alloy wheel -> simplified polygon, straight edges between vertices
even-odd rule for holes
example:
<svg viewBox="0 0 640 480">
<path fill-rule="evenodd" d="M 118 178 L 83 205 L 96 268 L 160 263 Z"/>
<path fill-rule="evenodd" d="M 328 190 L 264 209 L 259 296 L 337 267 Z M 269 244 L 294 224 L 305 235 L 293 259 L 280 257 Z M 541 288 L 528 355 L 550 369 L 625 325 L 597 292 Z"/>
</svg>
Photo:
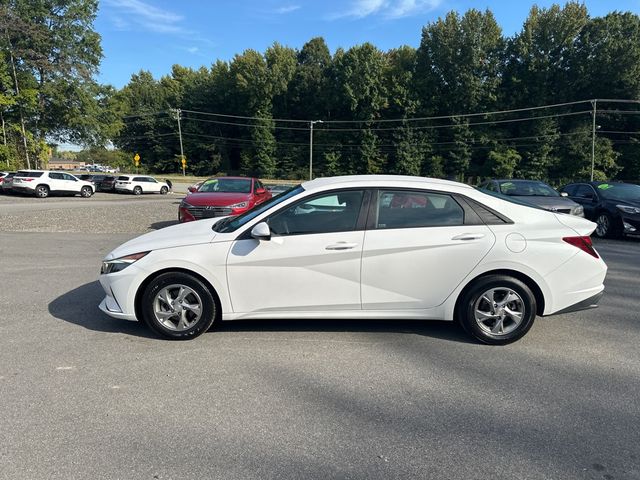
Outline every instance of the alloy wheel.
<svg viewBox="0 0 640 480">
<path fill-rule="evenodd" d="M 203 303 L 198 293 L 188 286 L 179 284 L 173 284 L 161 289 L 155 297 L 153 304 L 153 311 L 156 319 L 161 325 L 170 330 L 175 331 L 181 331 L 186 330 L 194 326 L 200 319 L 202 315 Z"/>
<path fill-rule="evenodd" d="M 482 331 L 492 336 L 500 336 L 507 335 L 516 330 L 523 320 L 526 314 L 524 301 L 520 295 L 510 288 L 502 287 L 496 287 L 485 291 L 475 302 L 473 308 L 475 321 Z"/>
<path fill-rule="evenodd" d="M 596 220 L 597 225 L 596 230 L 596 235 L 599 237 L 605 237 L 608 233 L 610 229 L 610 221 L 608 215 L 602 213 Z"/>
</svg>

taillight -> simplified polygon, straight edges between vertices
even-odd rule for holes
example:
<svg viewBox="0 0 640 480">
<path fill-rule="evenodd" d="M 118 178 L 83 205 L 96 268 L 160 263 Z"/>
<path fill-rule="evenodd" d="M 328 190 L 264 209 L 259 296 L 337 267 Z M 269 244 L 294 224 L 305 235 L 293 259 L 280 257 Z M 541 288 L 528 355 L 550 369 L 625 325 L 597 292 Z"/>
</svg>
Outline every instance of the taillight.
<svg viewBox="0 0 640 480">
<path fill-rule="evenodd" d="M 576 236 L 572 237 L 564 237 L 562 240 L 578 248 L 587 253 L 595 258 L 599 258 L 598 254 L 593 247 L 591 237 L 587 236 Z"/>
</svg>

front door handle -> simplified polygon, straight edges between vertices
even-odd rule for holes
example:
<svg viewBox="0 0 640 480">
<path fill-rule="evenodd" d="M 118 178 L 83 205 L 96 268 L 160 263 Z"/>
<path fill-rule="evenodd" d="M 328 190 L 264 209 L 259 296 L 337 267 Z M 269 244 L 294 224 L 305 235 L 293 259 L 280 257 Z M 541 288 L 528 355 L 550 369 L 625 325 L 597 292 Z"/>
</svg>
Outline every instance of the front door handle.
<svg viewBox="0 0 640 480">
<path fill-rule="evenodd" d="M 465 233 L 453 237 L 452 240 L 468 241 L 482 239 L 485 235 L 481 233 L 473 234 L 475 233 Z"/>
<path fill-rule="evenodd" d="M 329 245 L 324 249 L 329 250 L 347 250 L 355 248 L 359 244 L 355 243 L 343 242 L 337 242 L 339 243 Z"/>
</svg>

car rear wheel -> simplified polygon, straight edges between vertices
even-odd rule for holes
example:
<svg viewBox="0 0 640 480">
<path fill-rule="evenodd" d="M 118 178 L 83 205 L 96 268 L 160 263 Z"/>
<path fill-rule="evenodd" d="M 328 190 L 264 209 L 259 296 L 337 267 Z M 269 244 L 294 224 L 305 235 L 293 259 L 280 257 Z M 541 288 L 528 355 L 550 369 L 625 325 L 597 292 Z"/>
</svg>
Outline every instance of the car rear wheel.
<svg viewBox="0 0 640 480">
<path fill-rule="evenodd" d="M 35 190 L 35 195 L 39 198 L 47 198 L 50 192 L 49 187 L 46 185 L 38 185 Z"/>
<path fill-rule="evenodd" d="M 142 193 L 142 188 L 140 186 L 136 186 L 135 188 L 134 186 L 133 193 L 135 195 L 141 195 Z"/>
<path fill-rule="evenodd" d="M 87 198 L 91 197 L 93 195 L 93 191 L 91 187 L 86 186 L 82 187 L 82 188 L 80 193 L 82 197 Z"/>
<path fill-rule="evenodd" d="M 490 275 L 479 279 L 469 288 L 461 299 L 458 309 L 458 321 L 467 332 L 481 342 L 493 345 L 502 345 L 511 343 L 523 337 L 533 325 L 537 308 L 535 297 L 530 288 L 523 282 L 513 277 L 500 275 Z"/>
<path fill-rule="evenodd" d="M 164 186 L 160 188 L 160 194 L 164 195 L 168 193 L 168 188 Z"/>
<path fill-rule="evenodd" d="M 211 326 L 216 316 L 217 308 L 215 300 L 210 290 L 197 278 L 189 274 L 178 272 L 169 272 L 156 277 L 146 288 L 142 297 L 141 310 L 144 322 L 154 331 L 167 338 L 177 340 L 183 340 L 197 337 L 208 330 Z"/>
</svg>

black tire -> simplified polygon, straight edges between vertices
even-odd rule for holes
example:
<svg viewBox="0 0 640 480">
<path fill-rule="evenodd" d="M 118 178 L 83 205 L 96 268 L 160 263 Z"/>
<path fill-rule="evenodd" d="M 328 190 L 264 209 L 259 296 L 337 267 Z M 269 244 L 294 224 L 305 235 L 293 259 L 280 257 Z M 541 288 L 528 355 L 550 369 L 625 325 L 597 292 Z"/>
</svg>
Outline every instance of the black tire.
<svg viewBox="0 0 640 480">
<path fill-rule="evenodd" d="M 141 187 L 140 186 L 136 186 L 135 188 L 134 186 L 133 193 L 135 195 L 141 195 L 143 192 Z"/>
<path fill-rule="evenodd" d="M 162 195 L 166 195 L 168 192 L 168 188 L 164 186 L 162 188 L 161 186 L 160 193 Z"/>
<path fill-rule="evenodd" d="M 493 345 L 505 345 L 516 341 L 524 336 L 532 326 L 536 316 L 537 306 L 534 294 L 526 284 L 516 278 L 504 275 L 488 275 L 477 280 L 464 292 L 458 303 L 456 319 L 466 332 L 482 343 Z M 496 290 L 491 296 L 494 300 L 493 305 L 485 299 L 489 298 L 483 295 L 492 290 Z M 504 304 L 507 299 L 508 292 L 514 293 L 518 298 Z M 518 309 L 521 313 L 519 322 L 515 320 Z M 505 309 L 514 314 L 505 313 Z M 496 333 L 491 332 L 495 327 Z M 483 319 L 478 321 L 477 317 Z M 499 332 L 501 326 L 503 331 Z"/>
<path fill-rule="evenodd" d="M 141 299 L 140 309 L 144 322 L 156 333 L 166 338 L 174 340 L 185 340 L 194 338 L 206 332 L 212 325 L 217 315 L 218 307 L 215 299 L 212 293 L 204 283 L 194 276 L 186 273 L 178 272 L 169 272 L 160 275 L 152 280 L 146 287 Z M 192 290 L 196 295 L 190 293 L 183 299 L 188 303 L 193 304 L 200 303 L 201 316 L 186 328 L 180 329 L 181 313 L 175 313 L 174 316 L 161 321 L 156 314 L 156 309 L 159 305 L 166 310 L 161 312 L 170 315 L 174 310 L 172 306 L 170 312 L 166 303 L 156 299 L 166 288 L 172 297 L 181 287 Z M 191 321 L 195 315 L 192 310 L 182 309 L 182 307 L 175 307 L 181 311 L 186 311 L 186 315 L 192 314 Z M 174 297 L 174 301 L 178 301 L 180 297 Z"/>
<path fill-rule="evenodd" d="M 609 213 L 603 211 L 599 213 L 596 217 L 595 221 L 597 226 L 593 233 L 597 238 L 616 238 L 620 237 L 621 230 L 616 224 L 616 222 Z"/>
<path fill-rule="evenodd" d="M 88 198 L 92 196 L 93 194 L 94 193 L 92 188 L 87 186 L 83 186 L 80 192 L 81 197 Z"/>
<path fill-rule="evenodd" d="M 45 198 L 49 196 L 50 190 L 48 186 L 46 185 L 38 185 L 35 190 L 35 193 L 36 197 L 41 198 Z"/>
</svg>

